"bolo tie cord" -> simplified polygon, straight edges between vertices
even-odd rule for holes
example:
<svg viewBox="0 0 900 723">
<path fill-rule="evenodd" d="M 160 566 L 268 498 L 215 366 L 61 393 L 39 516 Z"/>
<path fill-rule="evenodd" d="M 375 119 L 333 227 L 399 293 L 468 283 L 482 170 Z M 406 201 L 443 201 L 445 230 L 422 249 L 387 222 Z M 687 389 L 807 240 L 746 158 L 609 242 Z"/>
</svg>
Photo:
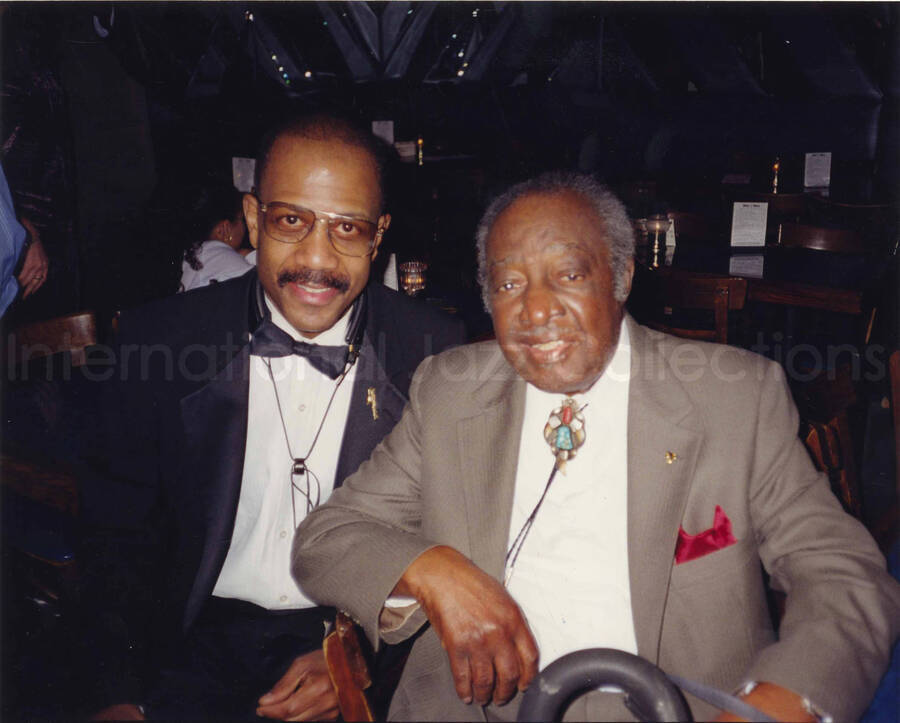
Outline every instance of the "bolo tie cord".
<svg viewBox="0 0 900 723">
<path fill-rule="evenodd" d="M 558 465 L 554 460 L 554 465 L 541 495 L 537 503 L 523 524 L 508 551 L 506 555 L 505 562 L 506 572 L 504 584 L 507 585 L 511 579 L 516 561 L 538 513 L 545 499 L 558 470 Z"/>
<path fill-rule="evenodd" d="M 560 467 L 560 461 L 555 458 L 553 467 L 539 499 L 517 534 L 505 557 L 505 570 L 504 585 L 508 585 L 512 577 L 515 564 L 528 535 Z M 577 412 L 583 411 L 588 405 L 584 404 Z"/>
</svg>

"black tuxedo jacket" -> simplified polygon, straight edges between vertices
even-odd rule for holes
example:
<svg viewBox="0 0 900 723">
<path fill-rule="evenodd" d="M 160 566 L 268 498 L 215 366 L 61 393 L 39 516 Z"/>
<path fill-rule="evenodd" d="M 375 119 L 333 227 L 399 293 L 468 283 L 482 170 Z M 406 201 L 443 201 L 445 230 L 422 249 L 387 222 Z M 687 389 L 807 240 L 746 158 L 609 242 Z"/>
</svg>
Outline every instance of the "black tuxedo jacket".
<svg viewBox="0 0 900 723">
<path fill-rule="evenodd" d="M 256 298 L 257 276 L 255 270 L 239 278 L 161 300 L 121 315 L 114 363 L 107 367 L 101 425 L 108 469 L 84 483 L 82 503 L 87 581 L 84 592 L 94 659 L 99 663 L 98 678 L 103 680 L 100 704 L 141 700 L 142 679 L 169 642 L 188 629 L 213 590 L 229 546 L 239 497 L 247 430 L 249 337 L 261 319 Z M 351 474 L 400 419 L 413 372 L 424 357 L 463 341 L 463 325 L 433 309 L 375 283 L 367 286 L 366 326 L 336 473 L 335 487 Z M 372 388 L 377 402 L 377 419 L 367 399 Z"/>
</svg>

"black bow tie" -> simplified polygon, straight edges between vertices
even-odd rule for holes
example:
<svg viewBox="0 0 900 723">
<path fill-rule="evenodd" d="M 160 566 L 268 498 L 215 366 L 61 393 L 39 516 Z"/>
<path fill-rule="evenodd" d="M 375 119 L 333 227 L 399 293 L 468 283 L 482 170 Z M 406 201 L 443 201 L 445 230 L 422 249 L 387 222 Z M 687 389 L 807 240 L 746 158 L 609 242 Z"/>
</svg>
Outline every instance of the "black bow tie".
<svg viewBox="0 0 900 723">
<path fill-rule="evenodd" d="M 348 346 L 327 346 L 297 341 L 267 318 L 251 336 L 250 349 L 251 355 L 263 357 L 283 357 L 295 354 L 306 358 L 313 367 L 332 379 L 336 379 L 344 370 L 348 357 Z"/>
</svg>

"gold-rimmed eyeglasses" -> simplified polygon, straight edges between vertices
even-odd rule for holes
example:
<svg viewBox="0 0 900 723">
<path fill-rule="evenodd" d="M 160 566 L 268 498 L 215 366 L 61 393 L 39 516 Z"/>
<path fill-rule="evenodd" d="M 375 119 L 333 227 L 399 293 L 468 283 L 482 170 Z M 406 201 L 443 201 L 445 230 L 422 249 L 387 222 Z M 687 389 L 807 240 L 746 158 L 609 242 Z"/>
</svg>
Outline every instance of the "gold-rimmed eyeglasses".
<svg viewBox="0 0 900 723">
<path fill-rule="evenodd" d="M 312 231 L 316 223 L 321 221 L 326 223 L 327 235 L 334 249 L 341 254 L 353 257 L 363 257 L 371 254 L 382 232 L 377 223 L 369 220 L 328 212 L 307 209 L 283 202 L 264 203 L 260 201 L 258 205 L 260 212 L 263 216 L 265 233 L 280 242 L 295 244 L 302 242 Z"/>
</svg>

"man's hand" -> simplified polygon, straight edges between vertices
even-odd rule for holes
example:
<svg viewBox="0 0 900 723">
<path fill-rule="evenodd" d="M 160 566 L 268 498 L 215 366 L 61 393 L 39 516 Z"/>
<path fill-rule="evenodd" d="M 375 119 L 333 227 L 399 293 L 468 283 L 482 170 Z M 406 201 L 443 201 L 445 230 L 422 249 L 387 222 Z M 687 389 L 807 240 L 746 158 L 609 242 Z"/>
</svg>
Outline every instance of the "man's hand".
<svg viewBox="0 0 900 723">
<path fill-rule="evenodd" d="M 801 723 L 812 723 L 815 719 L 806 709 L 800 696 L 785 688 L 771 683 L 761 682 L 748 694 L 741 696 L 742 700 L 778 721 L 795 721 Z M 730 713 L 723 713 L 714 720 L 721 722 L 730 721 L 741 721 L 745 720 Z"/>
<path fill-rule="evenodd" d="M 426 551 L 409 566 L 392 594 L 411 595 L 420 603 L 448 654 L 458 696 L 468 704 L 474 699 L 478 704 L 505 703 L 519 690 L 525 690 L 537 672 L 538 649 L 527 623 L 518 606 L 501 584 L 480 569 L 460 553 L 450 547 L 440 546 Z"/>
<path fill-rule="evenodd" d="M 321 649 L 296 658 L 284 675 L 271 690 L 259 699 L 256 714 L 263 717 L 289 721 L 316 720 L 333 720 L 338 717 L 339 711 L 337 698 L 328 671 L 323 651 Z"/>
<path fill-rule="evenodd" d="M 116 704 L 103 709 L 91 717 L 91 720 L 99 721 L 108 720 L 114 721 L 123 720 L 145 720 L 145 716 L 141 712 L 140 708 L 136 705 L 130 704 Z"/>
<path fill-rule="evenodd" d="M 17 279 L 23 291 L 22 298 L 26 298 L 40 288 L 46 280 L 48 269 L 48 259 L 43 247 L 38 231 L 28 219 L 23 217 L 20 220 L 27 229 L 32 238 L 32 242 L 26 250 L 24 263 Z"/>
</svg>

